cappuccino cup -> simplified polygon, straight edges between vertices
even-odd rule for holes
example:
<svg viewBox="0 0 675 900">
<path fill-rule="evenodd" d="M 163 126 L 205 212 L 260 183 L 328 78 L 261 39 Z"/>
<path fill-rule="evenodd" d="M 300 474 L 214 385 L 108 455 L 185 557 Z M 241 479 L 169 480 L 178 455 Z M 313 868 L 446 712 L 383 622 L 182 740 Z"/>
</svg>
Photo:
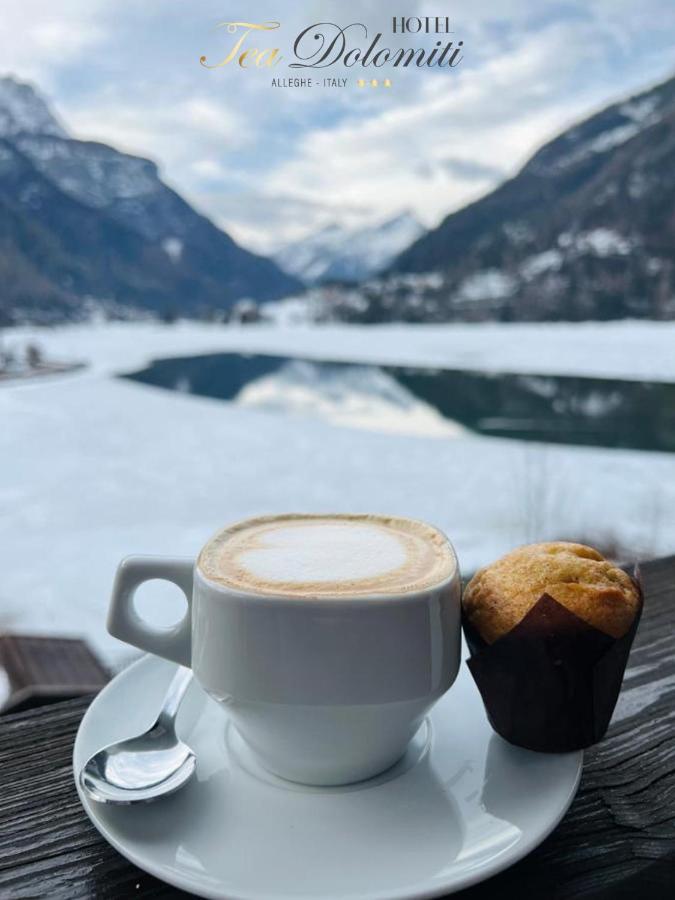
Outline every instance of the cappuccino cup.
<svg viewBox="0 0 675 900">
<path fill-rule="evenodd" d="M 392 766 L 403 754 L 431 706 L 451 687 L 460 663 L 460 573 L 454 550 L 445 536 L 434 527 L 411 519 L 372 515 L 287 515 L 249 519 L 221 530 L 204 547 L 196 560 L 132 556 L 122 561 L 115 577 L 107 628 L 112 635 L 136 647 L 191 668 L 198 683 L 218 703 L 262 766 L 287 780 L 315 785 L 335 785 L 367 779 Z M 151 579 L 167 579 L 184 591 L 189 610 L 173 628 L 155 628 L 139 616 L 133 604 L 137 586 Z"/>
</svg>

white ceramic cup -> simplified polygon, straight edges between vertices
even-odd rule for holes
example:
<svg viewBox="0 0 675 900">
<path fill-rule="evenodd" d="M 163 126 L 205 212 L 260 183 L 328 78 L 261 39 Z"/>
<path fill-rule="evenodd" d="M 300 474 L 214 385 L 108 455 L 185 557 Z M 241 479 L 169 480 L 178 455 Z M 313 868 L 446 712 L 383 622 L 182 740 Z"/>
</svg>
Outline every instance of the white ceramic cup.
<svg viewBox="0 0 675 900">
<path fill-rule="evenodd" d="M 447 579 L 420 592 L 360 597 L 310 598 L 280 597 L 233 590 L 206 578 L 193 560 L 132 556 L 122 561 L 115 576 L 107 630 L 120 640 L 190 668 L 203 689 L 225 707 L 232 722 L 265 769 L 286 779 L 313 785 L 334 785 L 367 779 L 393 765 L 402 755 L 432 705 L 448 690 L 457 675 L 460 659 L 460 574 L 457 562 Z M 183 590 L 189 607 L 182 621 L 170 629 L 153 628 L 137 614 L 132 600 L 139 585 L 151 579 L 166 579 Z"/>
</svg>

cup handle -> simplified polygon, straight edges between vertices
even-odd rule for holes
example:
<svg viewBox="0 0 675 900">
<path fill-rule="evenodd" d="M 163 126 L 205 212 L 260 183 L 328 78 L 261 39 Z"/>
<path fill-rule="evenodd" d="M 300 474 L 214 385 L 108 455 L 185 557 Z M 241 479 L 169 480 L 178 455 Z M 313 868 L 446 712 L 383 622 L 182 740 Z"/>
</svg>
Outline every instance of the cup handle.
<svg viewBox="0 0 675 900">
<path fill-rule="evenodd" d="M 118 567 L 113 587 L 107 623 L 108 632 L 113 636 L 134 646 L 187 667 L 191 666 L 191 613 L 194 561 L 190 559 L 132 556 L 124 559 Z M 178 586 L 185 595 L 189 607 L 180 623 L 168 628 L 153 628 L 138 615 L 133 603 L 135 592 L 142 583 L 155 579 L 167 580 Z"/>
</svg>

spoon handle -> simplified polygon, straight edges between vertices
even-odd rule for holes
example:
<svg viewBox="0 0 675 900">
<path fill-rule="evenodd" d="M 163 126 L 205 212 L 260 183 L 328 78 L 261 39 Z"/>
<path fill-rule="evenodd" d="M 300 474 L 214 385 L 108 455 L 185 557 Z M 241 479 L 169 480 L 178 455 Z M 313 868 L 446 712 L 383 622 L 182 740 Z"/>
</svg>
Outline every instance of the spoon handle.
<svg viewBox="0 0 675 900">
<path fill-rule="evenodd" d="M 189 685 L 192 679 L 192 671 L 188 668 L 182 666 L 178 666 L 168 686 L 164 701 L 158 716 L 158 721 L 165 725 L 172 724 L 177 714 L 180 704 Z"/>
</svg>

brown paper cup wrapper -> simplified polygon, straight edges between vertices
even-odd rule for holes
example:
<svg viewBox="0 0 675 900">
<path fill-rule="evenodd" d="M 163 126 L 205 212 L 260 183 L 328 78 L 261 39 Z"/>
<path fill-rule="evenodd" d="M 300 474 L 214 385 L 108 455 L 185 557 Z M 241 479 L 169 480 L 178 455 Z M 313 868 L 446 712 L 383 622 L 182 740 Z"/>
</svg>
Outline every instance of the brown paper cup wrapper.
<svg viewBox="0 0 675 900">
<path fill-rule="evenodd" d="M 588 624 L 547 594 L 543 594 L 522 620 L 508 634 L 488 645 L 463 614 L 462 625 L 471 654 L 467 663 L 482 697 L 490 724 L 499 735 L 511 743 L 528 749 L 545 752 L 569 752 L 587 747 L 599 741 L 606 733 L 617 701 L 628 657 L 643 607 L 643 595 L 639 573 L 636 569 L 634 579 L 640 592 L 639 606 L 632 628 L 618 640 Z"/>
</svg>

